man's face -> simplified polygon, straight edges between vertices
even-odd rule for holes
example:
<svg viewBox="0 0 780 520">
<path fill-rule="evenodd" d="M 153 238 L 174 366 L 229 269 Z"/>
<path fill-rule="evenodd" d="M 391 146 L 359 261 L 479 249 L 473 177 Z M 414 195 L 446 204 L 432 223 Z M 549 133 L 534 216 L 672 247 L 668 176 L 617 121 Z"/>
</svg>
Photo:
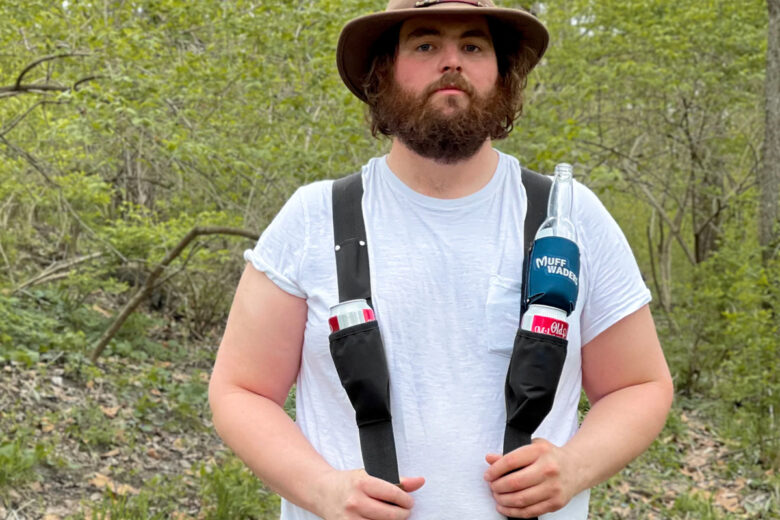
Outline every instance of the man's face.
<svg viewBox="0 0 780 520">
<path fill-rule="evenodd" d="M 411 18 L 401 26 L 395 58 L 386 73 L 377 74 L 379 81 L 370 108 L 374 127 L 386 135 L 392 135 L 420 156 L 442 163 L 455 163 L 472 157 L 491 136 L 505 136 L 517 112 L 516 103 L 518 97 L 512 86 L 499 79 L 497 61 L 487 21 L 482 16 L 447 16 Z"/>
<path fill-rule="evenodd" d="M 440 15 L 413 18 L 404 22 L 400 30 L 397 52 L 393 70 L 396 83 L 406 93 L 417 97 L 426 96 L 419 101 L 438 107 L 444 114 L 451 114 L 473 103 L 473 96 L 485 97 L 494 91 L 498 74 L 497 62 L 487 21 L 483 16 L 467 16 Z"/>
</svg>

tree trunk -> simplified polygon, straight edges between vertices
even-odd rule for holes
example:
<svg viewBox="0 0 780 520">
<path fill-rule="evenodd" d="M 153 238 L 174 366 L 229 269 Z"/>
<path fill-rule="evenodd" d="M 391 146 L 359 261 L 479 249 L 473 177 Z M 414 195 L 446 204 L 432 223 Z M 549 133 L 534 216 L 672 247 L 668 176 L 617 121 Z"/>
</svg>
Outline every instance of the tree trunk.
<svg viewBox="0 0 780 520">
<path fill-rule="evenodd" d="M 676 334 L 680 331 L 672 311 L 672 251 L 671 246 L 674 240 L 673 234 L 665 232 L 665 222 L 661 219 L 656 219 L 657 211 L 653 210 L 646 228 L 652 276 L 660 307 L 667 319 L 670 329 Z M 658 243 L 655 243 L 655 232 L 657 228 L 659 236 Z"/>
<path fill-rule="evenodd" d="M 763 253 L 765 262 L 777 255 L 780 248 L 778 225 L 778 198 L 780 198 L 780 0 L 767 0 L 769 17 L 765 94 L 766 98 L 765 127 L 765 138 L 763 146 L 763 164 L 758 173 L 758 183 L 760 191 L 759 208 L 759 243 L 764 249 Z"/>
<path fill-rule="evenodd" d="M 720 233 L 720 196 L 724 191 L 723 180 L 720 172 L 716 169 L 704 171 L 699 183 L 695 187 L 693 197 L 692 214 L 695 248 L 695 255 L 697 264 L 706 260 L 718 249 L 718 240 Z"/>
</svg>

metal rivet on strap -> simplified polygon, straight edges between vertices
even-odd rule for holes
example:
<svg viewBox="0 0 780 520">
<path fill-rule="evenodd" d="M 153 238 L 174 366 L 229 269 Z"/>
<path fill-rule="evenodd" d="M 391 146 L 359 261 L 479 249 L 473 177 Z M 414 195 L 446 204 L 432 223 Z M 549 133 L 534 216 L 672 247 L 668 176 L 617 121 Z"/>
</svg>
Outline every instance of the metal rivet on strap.
<svg viewBox="0 0 780 520">
<path fill-rule="evenodd" d="M 339 251 L 341 248 L 341 246 L 340 245 L 336 245 L 335 247 L 335 251 Z"/>
<path fill-rule="evenodd" d="M 360 240 L 359 243 L 360 246 L 365 246 L 366 244 L 366 242 L 362 240 Z"/>
</svg>

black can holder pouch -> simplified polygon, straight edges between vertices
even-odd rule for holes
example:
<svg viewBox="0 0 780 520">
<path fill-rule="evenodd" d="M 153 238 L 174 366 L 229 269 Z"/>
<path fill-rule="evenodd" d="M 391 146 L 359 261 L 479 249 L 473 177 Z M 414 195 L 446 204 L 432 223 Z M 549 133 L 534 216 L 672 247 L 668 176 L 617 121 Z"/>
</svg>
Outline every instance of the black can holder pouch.
<svg viewBox="0 0 780 520">
<path fill-rule="evenodd" d="M 397 467 L 397 459 L 391 417 L 389 387 L 389 373 L 382 338 L 376 321 L 371 321 L 333 332 L 329 337 L 331 354 L 341 382 L 355 411 L 359 431 L 362 456 L 365 469 L 368 474 L 395 484 L 400 482 Z"/>
<path fill-rule="evenodd" d="M 521 329 L 517 333 L 506 379 L 505 388 L 507 417 L 504 441 L 504 454 L 531 442 L 531 435 L 538 427 L 551 409 L 566 356 L 567 340 Z"/>
<path fill-rule="evenodd" d="M 506 408 L 507 414 L 503 451 L 505 455 L 517 448 L 531 443 L 531 436 L 551 410 L 566 356 L 567 340 L 556 337 L 519 329 L 516 336 L 505 385 Z"/>
</svg>

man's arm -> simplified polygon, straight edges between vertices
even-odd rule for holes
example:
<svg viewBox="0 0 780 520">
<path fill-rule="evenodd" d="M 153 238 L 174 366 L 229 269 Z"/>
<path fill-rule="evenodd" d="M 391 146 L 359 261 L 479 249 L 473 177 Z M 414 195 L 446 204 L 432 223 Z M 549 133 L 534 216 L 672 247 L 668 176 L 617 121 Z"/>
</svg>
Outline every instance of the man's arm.
<svg viewBox="0 0 780 520">
<path fill-rule="evenodd" d="M 486 459 L 490 465 L 484 478 L 489 482 L 500 513 L 515 518 L 533 517 L 562 508 L 576 494 L 605 480 L 617 472 L 646 449 L 662 429 L 673 399 L 673 385 L 648 306 L 644 306 L 607 329 L 582 348 L 583 387 L 592 406 L 577 434 L 564 447 L 557 447 L 542 439 L 535 439 L 531 445 L 522 447 L 506 455 L 489 454 Z"/>
<path fill-rule="evenodd" d="M 326 519 L 356 518 L 399 519 L 407 518 L 413 502 L 411 496 L 391 484 L 368 476 L 363 470 L 335 471 L 313 447 L 283 409 L 283 405 L 299 371 L 307 310 L 306 302 L 281 290 L 266 275 L 247 265 L 238 287 L 217 356 L 209 387 L 209 397 L 215 428 L 228 446 L 272 489 L 292 502 Z M 406 491 L 412 491 L 422 486 L 422 479 L 402 479 Z"/>
</svg>

